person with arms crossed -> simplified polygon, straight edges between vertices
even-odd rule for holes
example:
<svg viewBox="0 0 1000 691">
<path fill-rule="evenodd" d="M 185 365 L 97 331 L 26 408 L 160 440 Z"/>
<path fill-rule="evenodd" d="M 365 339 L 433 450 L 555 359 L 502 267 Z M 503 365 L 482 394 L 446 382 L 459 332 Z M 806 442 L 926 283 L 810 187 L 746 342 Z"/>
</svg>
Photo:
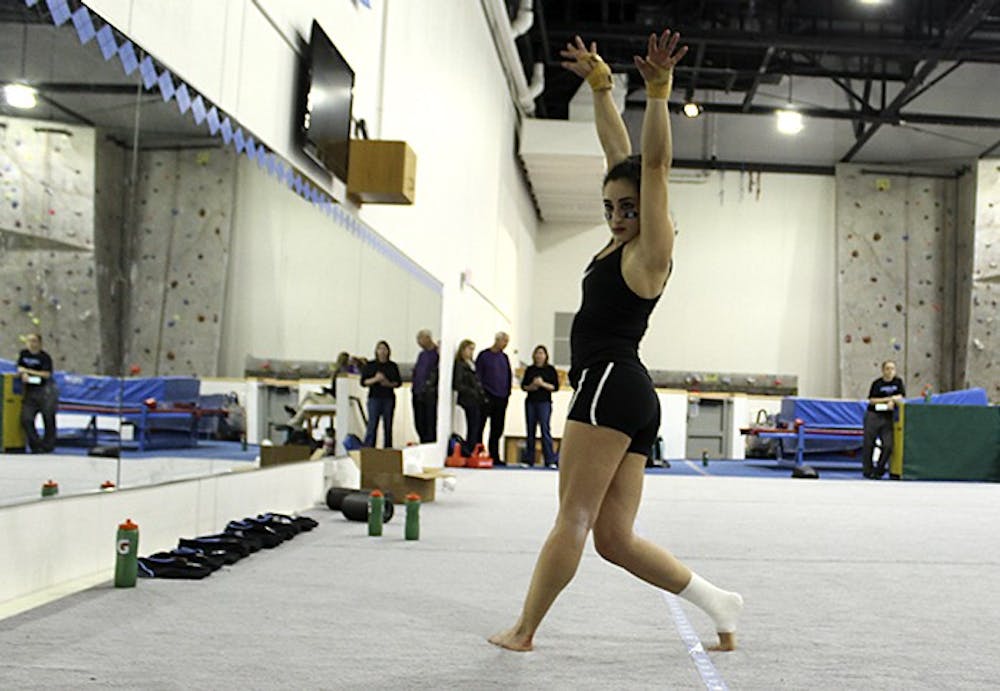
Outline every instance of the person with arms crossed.
<svg viewBox="0 0 1000 691">
<path fill-rule="evenodd" d="M 896 363 L 890 359 L 882 363 L 882 376 L 872 382 L 868 396 L 868 405 L 864 419 L 864 430 L 862 454 L 863 476 L 870 479 L 880 479 L 886 472 L 893 447 L 893 412 L 896 404 L 905 397 L 905 386 L 901 378 L 896 375 Z M 876 438 L 881 442 L 880 455 L 877 465 L 873 463 L 874 450 Z"/>
<path fill-rule="evenodd" d="M 53 377 L 53 364 L 51 356 L 42 349 L 42 336 L 36 332 L 27 336 L 26 342 L 27 348 L 20 351 L 17 363 L 17 369 L 23 385 L 23 395 L 21 415 L 21 421 L 31 453 L 50 453 L 55 449 L 56 433 L 56 412 L 58 405 L 58 391 Z M 35 419 L 41 412 L 44 428 L 44 437 L 40 439 L 35 426 Z"/>
</svg>

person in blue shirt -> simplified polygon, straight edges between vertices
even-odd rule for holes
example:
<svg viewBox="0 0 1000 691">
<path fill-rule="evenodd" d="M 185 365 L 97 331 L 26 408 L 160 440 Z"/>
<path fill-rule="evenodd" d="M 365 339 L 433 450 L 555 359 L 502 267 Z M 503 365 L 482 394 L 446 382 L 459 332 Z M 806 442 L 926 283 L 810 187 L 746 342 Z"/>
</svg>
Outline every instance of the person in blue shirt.
<svg viewBox="0 0 1000 691">
<path fill-rule="evenodd" d="M 494 464 L 502 466 L 507 464 L 500 456 L 499 447 L 505 424 L 505 417 L 512 385 L 513 375 L 509 360 L 504 350 L 509 342 L 509 336 L 504 332 L 496 332 L 493 346 L 480 352 L 476 359 L 475 367 L 477 375 L 486 394 L 486 402 L 483 408 L 480 430 L 484 429 L 486 421 L 489 421 L 490 429 L 487 447 Z"/>
<path fill-rule="evenodd" d="M 412 375 L 411 394 L 414 422 L 420 443 L 433 443 L 436 439 L 439 362 L 439 347 L 434 341 L 430 330 L 422 329 L 417 333 L 416 340 L 421 350 L 417 358 Z"/>
</svg>

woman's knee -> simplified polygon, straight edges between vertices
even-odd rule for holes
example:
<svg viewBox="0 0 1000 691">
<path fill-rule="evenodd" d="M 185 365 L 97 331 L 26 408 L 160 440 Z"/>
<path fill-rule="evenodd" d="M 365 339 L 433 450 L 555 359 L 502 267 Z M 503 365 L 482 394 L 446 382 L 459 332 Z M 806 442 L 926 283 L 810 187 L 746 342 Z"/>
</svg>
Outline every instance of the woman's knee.
<svg viewBox="0 0 1000 691">
<path fill-rule="evenodd" d="M 624 564 L 631 549 L 632 533 L 616 529 L 602 529 L 599 525 L 594 527 L 594 546 L 599 555 L 608 562 L 620 566 Z"/>
</svg>

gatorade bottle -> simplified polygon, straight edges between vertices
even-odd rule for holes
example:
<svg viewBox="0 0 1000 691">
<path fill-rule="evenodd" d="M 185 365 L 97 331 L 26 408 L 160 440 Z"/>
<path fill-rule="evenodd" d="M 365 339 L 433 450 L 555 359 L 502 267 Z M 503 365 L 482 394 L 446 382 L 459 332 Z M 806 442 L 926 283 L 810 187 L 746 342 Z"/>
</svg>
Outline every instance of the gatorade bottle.
<svg viewBox="0 0 1000 691">
<path fill-rule="evenodd" d="M 369 499 L 368 526 L 368 532 L 369 536 L 381 536 L 383 528 L 384 500 L 384 496 L 380 490 L 376 489 L 371 492 Z"/>
<path fill-rule="evenodd" d="M 116 538 L 116 554 L 115 587 L 135 587 L 137 577 L 137 555 L 139 535 L 138 526 L 129 519 L 118 526 L 118 530 Z"/>
<path fill-rule="evenodd" d="M 419 512 L 421 501 L 421 496 L 415 493 L 411 493 L 406 496 L 406 517 L 404 534 L 406 540 L 419 540 Z"/>
</svg>

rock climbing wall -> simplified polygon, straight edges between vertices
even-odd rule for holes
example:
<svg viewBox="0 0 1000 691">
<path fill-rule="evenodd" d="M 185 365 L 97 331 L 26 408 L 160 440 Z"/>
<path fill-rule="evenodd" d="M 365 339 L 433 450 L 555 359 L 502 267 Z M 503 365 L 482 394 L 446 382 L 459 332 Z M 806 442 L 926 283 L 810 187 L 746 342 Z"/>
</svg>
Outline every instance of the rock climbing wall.
<svg viewBox="0 0 1000 691">
<path fill-rule="evenodd" d="M 96 151 L 94 204 L 95 209 L 94 238 L 95 266 L 97 274 L 97 294 L 101 351 L 101 367 L 96 373 L 111 375 L 121 374 L 123 342 L 123 312 L 126 283 L 120 278 L 123 272 L 122 259 L 125 219 L 128 212 L 129 190 L 126 179 L 132 152 L 98 132 Z"/>
<path fill-rule="evenodd" d="M 976 217 L 977 171 L 973 168 L 964 173 L 958 180 L 958 220 L 955 244 L 956 288 L 954 330 L 955 354 L 953 366 L 953 380 L 955 388 L 964 388 L 968 382 L 967 371 L 969 336 L 969 327 L 971 319 L 972 279 L 974 257 Z"/>
<path fill-rule="evenodd" d="M 100 360 L 94 252 L 94 130 L 19 118 L 0 118 L 0 340 L 0 357 L 13 358 L 22 347 L 22 336 L 35 330 L 43 335 L 45 349 L 52 355 L 58 368 L 87 372 L 94 371 Z"/>
<path fill-rule="evenodd" d="M 866 172 L 861 166 L 843 165 L 837 166 L 837 209 L 838 321 L 840 334 L 841 394 L 846 397 L 865 396 L 871 381 L 878 376 L 881 361 L 894 359 L 911 395 L 928 385 L 937 391 L 953 388 L 955 252 L 957 182 L 950 178 L 929 178 Z"/>
<path fill-rule="evenodd" d="M 966 372 L 966 381 L 969 386 L 980 386 L 986 389 L 992 402 L 1000 402 L 1000 301 L 1000 160 L 983 160 L 978 162 L 977 174 L 975 230 L 973 245 L 973 261 Z"/>
<path fill-rule="evenodd" d="M 131 238 L 133 257 L 130 285 L 128 329 L 125 360 L 127 368 L 139 367 L 144 375 L 179 375 L 212 376 L 216 374 L 235 187 L 236 156 L 227 149 L 184 149 L 140 152 L 137 192 L 138 218 Z"/>
</svg>

